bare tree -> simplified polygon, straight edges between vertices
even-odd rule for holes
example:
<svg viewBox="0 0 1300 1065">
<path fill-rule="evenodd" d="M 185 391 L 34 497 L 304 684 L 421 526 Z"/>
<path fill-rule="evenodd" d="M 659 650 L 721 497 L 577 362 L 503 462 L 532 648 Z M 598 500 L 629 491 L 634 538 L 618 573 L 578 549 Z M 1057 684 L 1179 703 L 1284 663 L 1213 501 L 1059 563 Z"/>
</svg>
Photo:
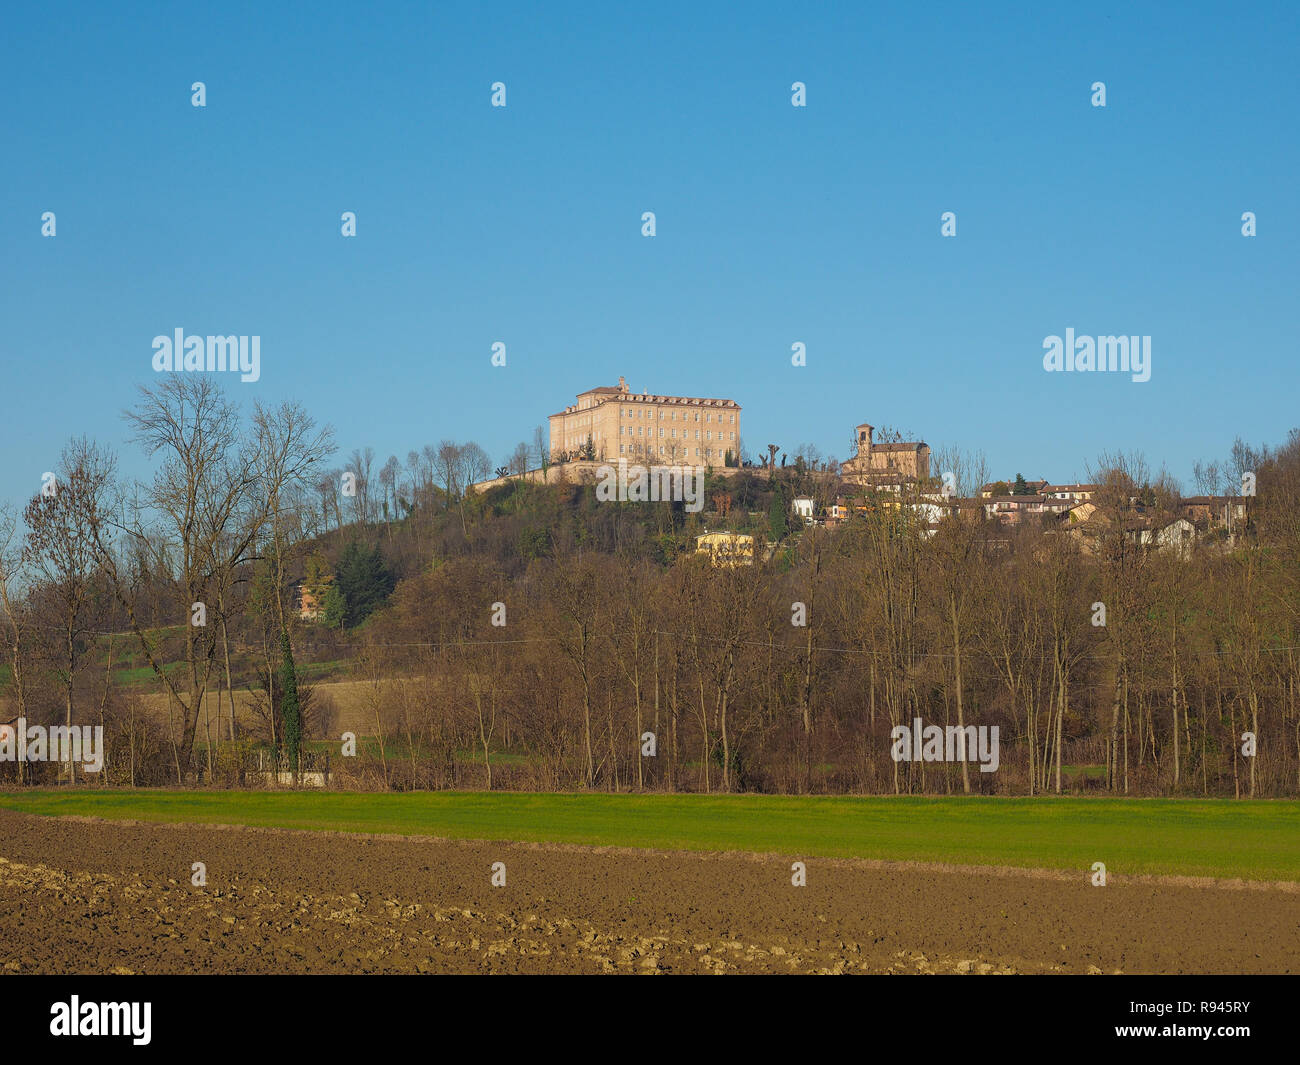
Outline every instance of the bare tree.
<svg viewBox="0 0 1300 1065">
<path fill-rule="evenodd" d="M 528 472 L 529 456 L 529 449 L 526 443 L 520 442 L 512 452 L 509 463 L 510 474 L 521 478 Z"/>
<path fill-rule="evenodd" d="M 374 449 L 368 446 L 360 449 L 354 449 L 348 461 L 348 471 L 354 476 L 353 519 L 365 527 L 374 521 L 373 477 Z"/>
<path fill-rule="evenodd" d="M 317 429 L 314 420 L 301 405 L 287 401 L 274 409 L 257 404 L 254 409 L 252 449 L 257 458 L 257 485 L 259 508 L 268 536 L 263 552 L 275 619 L 275 635 L 264 634 L 263 652 L 267 662 L 268 686 L 273 704 L 274 648 L 289 648 L 291 639 L 286 607 L 290 566 L 306 547 L 301 528 L 301 515 L 306 511 L 306 492 L 325 459 L 335 451 L 330 428 Z M 368 477 L 370 449 L 366 449 L 365 470 Z M 297 762 L 291 767 L 296 779 Z M 290 735 L 291 746 L 297 741 Z"/>
<path fill-rule="evenodd" d="M 395 517 L 400 518 L 398 511 L 398 480 L 401 470 L 401 466 L 396 456 L 390 456 L 380 471 L 379 477 L 382 493 L 382 504 L 385 523 L 391 536 L 391 520 Z"/>
<path fill-rule="evenodd" d="M 544 426 L 538 425 L 534 430 L 532 450 L 533 459 L 541 470 L 545 481 L 550 465 L 550 449 L 547 431 Z"/>
<path fill-rule="evenodd" d="M 26 678 L 24 663 L 29 614 L 25 605 L 20 600 L 20 590 L 26 575 L 22 537 L 19 533 L 19 515 L 9 504 L 0 504 L 0 606 L 4 611 L 4 617 L 6 646 L 9 653 L 13 685 L 20 717 L 26 717 Z M 19 780 L 23 767 L 19 762 Z"/>
<path fill-rule="evenodd" d="M 149 457 L 162 457 L 152 483 L 142 490 L 141 506 L 124 519 L 135 539 L 148 543 L 147 525 L 157 520 L 177 553 L 172 562 L 180 618 L 184 620 L 184 650 L 188 687 L 187 699 L 160 661 L 158 648 L 140 624 L 131 595 L 104 544 L 99 547 L 109 566 L 113 584 L 149 664 L 181 710 L 181 739 L 176 752 L 177 769 L 189 764 L 203 696 L 208 684 L 215 644 L 206 625 L 197 624 L 206 608 L 213 556 L 212 539 L 225 524 L 219 512 L 238 510 L 240 497 L 251 483 L 250 460 L 241 447 L 238 412 L 213 379 L 202 375 L 172 375 L 149 387 L 141 387 L 138 406 L 124 415 L 137 441 Z M 233 480 L 229 475 L 232 468 L 241 472 Z"/>
<path fill-rule="evenodd" d="M 437 473 L 443 485 L 445 508 L 450 508 L 453 502 L 459 498 L 461 489 L 461 473 L 462 463 L 460 446 L 453 441 L 444 439 L 438 445 L 432 456 Z M 426 447 L 426 458 L 430 449 Z"/>
<path fill-rule="evenodd" d="M 78 670 L 93 641 L 93 626 L 103 615 L 104 576 L 96 547 L 95 530 L 101 523 L 115 471 L 115 459 L 108 453 L 82 436 L 63 450 L 58 478 L 31 500 L 23 516 L 28 532 L 23 559 L 44 582 L 36 602 L 45 603 L 61 637 L 60 673 L 64 692 L 66 728 L 72 730 L 74 712 L 74 692 Z M 66 744 L 68 781 L 76 778 L 71 743 Z"/>
</svg>

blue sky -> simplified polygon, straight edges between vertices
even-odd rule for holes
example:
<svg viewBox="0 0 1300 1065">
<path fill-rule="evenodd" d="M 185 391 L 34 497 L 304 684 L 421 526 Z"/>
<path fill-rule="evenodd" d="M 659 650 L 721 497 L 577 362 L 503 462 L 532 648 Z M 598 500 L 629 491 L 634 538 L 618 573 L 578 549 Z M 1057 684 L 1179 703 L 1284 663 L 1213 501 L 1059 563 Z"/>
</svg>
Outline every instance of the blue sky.
<svg viewBox="0 0 1300 1065">
<path fill-rule="evenodd" d="M 477 440 L 497 462 L 578 392 L 625 376 L 633 390 L 735 398 L 749 450 L 809 443 L 842 458 L 858 421 L 899 428 L 932 444 L 984 451 L 992 474 L 1075 480 L 1103 450 L 1135 450 L 1189 482 L 1193 460 L 1224 456 L 1235 436 L 1276 444 L 1300 419 L 1297 362 L 1298 5 L 979 4 L 921 5 L 291 5 L 35 5 L 5 12 L 0 48 L 0 344 L 5 400 L 0 415 L 0 499 L 29 496 L 69 436 L 85 433 L 117 448 L 127 473 L 144 472 L 120 416 L 153 378 L 151 338 L 174 331 L 260 335 L 262 380 L 228 386 L 242 401 L 298 399 L 335 428 L 342 452 L 370 444 L 380 460 L 446 437 Z M 1044 373 L 1042 339 L 1072 326 L 1078 333 L 1151 335 L 1152 378 Z M 958 236 L 940 237 L 941 212 L 957 212 Z M 339 215 L 357 212 L 358 237 L 341 237 Z M 506 82 L 508 107 L 490 107 L 492 82 Z M 40 236 L 41 212 L 57 213 L 57 237 Z M 806 82 L 808 107 L 790 106 L 792 82 Z M 492 342 L 507 343 L 507 367 L 490 366 Z M 1256 212 L 1259 236 L 1241 236 L 1242 212 Z M 1089 104 L 1095 80 L 1107 83 L 1107 107 Z M 808 366 L 790 366 L 793 342 L 807 344 Z M 202 80 L 208 106 L 191 107 L 190 84 Z M 645 210 L 657 213 L 657 236 L 639 234 Z"/>
</svg>

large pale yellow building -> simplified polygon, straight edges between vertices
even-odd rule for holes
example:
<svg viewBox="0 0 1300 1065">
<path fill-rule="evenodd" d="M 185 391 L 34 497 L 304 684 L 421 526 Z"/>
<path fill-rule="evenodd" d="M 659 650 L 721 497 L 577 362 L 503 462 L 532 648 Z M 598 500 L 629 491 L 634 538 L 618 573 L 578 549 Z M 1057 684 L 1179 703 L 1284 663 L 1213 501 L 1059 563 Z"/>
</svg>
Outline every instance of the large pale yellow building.
<svg viewBox="0 0 1300 1065">
<path fill-rule="evenodd" d="M 623 376 L 616 387 L 597 387 L 578 395 L 576 403 L 549 417 L 551 458 L 554 462 L 587 457 L 605 462 L 623 458 L 649 463 L 707 465 L 739 464 L 741 447 L 740 406 L 733 400 L 631 393 Z M 590 454 L 582 454 L 590 442 Z"/>
</svg>

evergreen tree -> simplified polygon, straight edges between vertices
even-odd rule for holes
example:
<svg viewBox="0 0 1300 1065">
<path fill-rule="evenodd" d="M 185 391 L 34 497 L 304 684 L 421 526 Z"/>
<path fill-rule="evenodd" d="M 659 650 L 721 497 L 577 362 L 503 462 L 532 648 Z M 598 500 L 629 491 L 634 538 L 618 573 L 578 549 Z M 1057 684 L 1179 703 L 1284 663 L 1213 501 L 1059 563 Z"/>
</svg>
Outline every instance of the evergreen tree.
<svg viewBox="0 0 1300 1065">
<path fill-rule="evenodd" d="M 1011 494 L 1018 496 L 1028 495 L 1031 494 L 1028 484 L 1021 474 L 1017 473 Z"/>
<path fill-rule="evenodd" d="M 383 605 L 394 586 L 394 580 L 378 547 L 368 548 L 353 540 L 345 549 L 339 563 L 335 584 L 342 595 L 345 624 L 350 627 L 357 625 Z"/>
<path fill-rule="evenodd" d="M 302 723 L 295 667 L 288 631 L 283 629 L 281 633 L 282 663 L 281 692 L 281 714 L 283 734 L 289 758 L 290 770 L 297 776 L 302 732 Z"/>
<path fill-rule="evenodd" d="M 769 537 L 774 542 L 778 542 L 786 536 L 788 528 L 786 516 L 786 505 L 782 493 L 778 492 L 773 495 L 768 515 Z"/>
<path fill-rule="evenodd" d="M 343 628 L 346 604 L 343 595 L 336 583 L 330 583 L 326 590 L 323 607 L 325 624 L 332 628 Z"/>
</svg>

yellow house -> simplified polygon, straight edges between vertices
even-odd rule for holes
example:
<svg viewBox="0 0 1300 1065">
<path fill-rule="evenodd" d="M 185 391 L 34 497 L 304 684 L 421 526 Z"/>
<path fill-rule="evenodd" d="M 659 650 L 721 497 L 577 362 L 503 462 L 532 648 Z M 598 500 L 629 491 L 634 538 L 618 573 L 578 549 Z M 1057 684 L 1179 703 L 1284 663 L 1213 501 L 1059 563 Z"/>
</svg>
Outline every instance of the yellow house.
<svg viewBox="0 0 1300 1065">
<path fill-rule="evenodd" d="M 753 565 L 755 557 L 755 540 L 752 535 L 727 532 L 705 533 L 696 537 L 698 554 L 707 554 L 714 566 L 730 567 L 740 565 Z"/>
</svg>

